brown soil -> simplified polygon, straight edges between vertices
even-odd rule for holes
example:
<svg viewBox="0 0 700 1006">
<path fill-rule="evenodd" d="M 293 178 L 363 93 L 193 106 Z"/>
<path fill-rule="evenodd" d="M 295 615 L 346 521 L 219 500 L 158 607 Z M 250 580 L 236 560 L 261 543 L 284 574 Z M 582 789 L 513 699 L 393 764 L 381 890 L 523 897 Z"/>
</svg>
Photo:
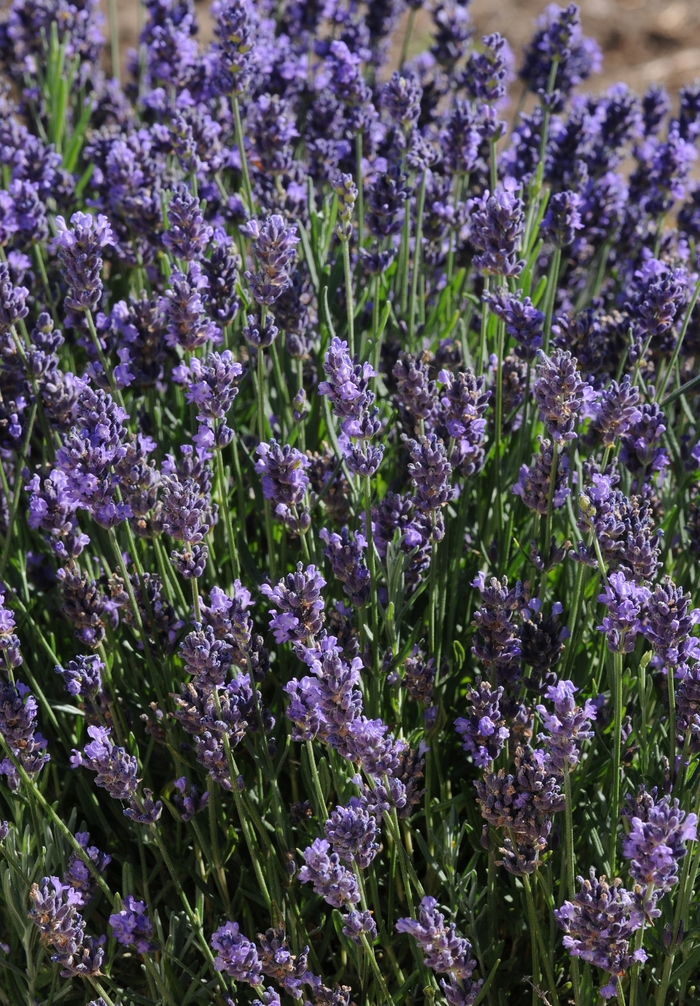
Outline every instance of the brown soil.
<svg viewBox="0 0 700 1006">
<path fill-rule="evenodd" d="M 671 91 L 700 76 L 700 0 L 579 0 L 585 33 L 596 38 L 604 53 L 603 73 L 589 81 L 589 89 L 596 91 L 603 90 L 620 79 L 639 91 L 651 82 L 661 83 Z M 546 8 L 546 0 L 472 0 L 470 8 L 477 36 L 497 30 L 507 37 L 517 57 L 532 33 L 534 19 Z M 119 19 L 120 47 L 123 53 L 136 42 L 138 0 L 116 0 Z M 430 17 L 426 9 L 418 14 L 409 50 L 411 54 L 425 47 L 430 31 Z M 207 0 L 201 0 L 197 5 L 200 22 L 200 36 L 204 42 L 212 36 Z M 108 0 L 103 0 L 106 15 Z M 104 30 L 109 33 L 106 18 Z M 400 30 L 405 30 L 406 17 Z"/>
</svg>

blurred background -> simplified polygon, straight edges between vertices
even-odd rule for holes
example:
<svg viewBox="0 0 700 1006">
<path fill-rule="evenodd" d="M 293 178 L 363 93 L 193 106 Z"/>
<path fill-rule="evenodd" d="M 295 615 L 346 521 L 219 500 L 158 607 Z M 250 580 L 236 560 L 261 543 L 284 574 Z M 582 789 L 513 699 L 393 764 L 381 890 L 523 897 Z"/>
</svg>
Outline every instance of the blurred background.
<svg viewBox="0 0 700 1006">
<path fill-rule="evenodd" d="M 700 76 L 700 0 L 579 0 L 584 32 L 597 40 L 604 54 L 603 72 L 590 80 L 586 88 L 593 92 L 603 90 L 620 79 L 637 91 L 653 81 L 662 84 L 671 92 Z M 472 0 L 469 6 L 477 36 L 498 30 L 507 37 L 519 63 L 522 47 L 532 34 L 534 21 L 547 5 L 546 0 Z M 135 45 L 138 28 L 138 0 L 117 0 L 120 46 L 123 60 L 127 48 Z M 408 55 L 424 49 L 428 37 L 430 19 L 427 10 L 418 13 Z M 208 0 L 200 0 L 196 3 L 200 24 L 200 38 L 206 42 L 212 36 Z M 103 0 L 105 12 L 104 33 L 108 34 L 107 5 Z M 406 12 L 399 29 L 399 37 L 409 16 Z"/>
</svg>

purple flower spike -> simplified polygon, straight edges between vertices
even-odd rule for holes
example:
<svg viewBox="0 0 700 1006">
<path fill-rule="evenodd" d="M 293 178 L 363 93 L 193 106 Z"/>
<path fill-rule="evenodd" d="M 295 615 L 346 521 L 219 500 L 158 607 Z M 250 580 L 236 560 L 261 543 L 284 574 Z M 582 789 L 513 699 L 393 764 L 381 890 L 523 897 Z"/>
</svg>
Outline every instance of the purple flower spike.
<svg viewBox="0 0 700 1006">
<path fill-rule="evenodd" d="M 575 705 L 574 696 L 577 690 L 571 681 L 560 681 L 557 685 L 548 687 L 545 694 L 554 705 L 554 713 L 550 713 L 546 706 L 539 704 L 536 709 L 548 734 L 540 735 L 539 740 L 547 747 L 553 766 L 562 773 L 566 765 L 573 767 L 578 764 L 580 753 L 580 742 L 593 736 L 590 726 L 591 721 L 596 719 L 596 708 L 591 700 L 587 700 L 582 708 Z"/>
<path fill-rule="evenodd" d="M 612 976 L 612 980 L 599 990 L 604 998 L 612 998 L 617 992 L 617 978 L 622 977 L 635 962 L 644 962 L 648 957 L 644 950 L 631 951 L 631 937 L 644 924 L 644 914 L 635 895 L 624 888 L 619 878 L 609 884 L 603 876 L 596 878 L 595 868 L 591 868 L 589 879 L 577 878 L 581 886 L 573 902 L 566 901 L 554 914 L 558 924 L 565 934 L 562 942 L 570 954 L 607 972 Z"/>
<path fill-rule="evenodd" d="M 537 369 L 537 377 L 533 385 L 533 392 L 546 428 L 551 438 L 559 444 L 575 438 L 574 426 L 578 415 L 586 399 L 585 386 L 578 373 L 577 366 L 578 361 L 569 352 L 556 349 L 550 358 L 541 353 Z"/>
<path fill-rule="evenodd" d="M 239 926 L 236 922 L 226 922 L 211 937 L 211 947 L 218 952 L 214 964 L 215 970 L 224 972 L 236 981 L 245 982 L 253 986 L 261 984 L 262 980 L 261 966 L 257 950 L 253 943 L 240 933 Z"/>
<path fill-rule="evenodd" d="M 27 686 L 19 682 L 15 685 L 6 681 L 0 688 L 0 733 L 15 758 L 32 778 L 51 759 L 46 752 L 47 742 L 36 730 L 37 702 Z M 9 758 L 4 758 L 0 763 L 0 775 L 5 775 L 9 789 L 18 790 L 20 783 L 20 779 L 13 763 Z"/>
<path fill-rule="evenodd" d="M 510 731 L 505 725 L 505 719 L 500 709 L 499 703 L 504 691 L 502 687 L 492 690 L 488 682 L 477 680 L 476 687 L 466 694 L 471 707 L 468 716 L 459 718 L 455 722 L 455 728 L 462 738 L 462 748 L 473 756 L 474 762 L 479 768 L 486 768 L 497 758 L 510 735 Z"/>
<path fill-rule="evenodd" d="M 56 241 L 59 257 L 65 273 L 69 291 L 65 304 L 74 311 L 94 310 L 99 304 L 102 292 L 100 276 L 103 262 L 101 252 L 104 247 L 117 244 L 107 217 L 101 215 L 93 216 L 78 212 L 71 217 L 70 230 L 63 217 L 57 216 L 55 221 L 58 234 Z"/>
<path fill-rule="evenodd" d="M 524 205 L 521 199 L 515 194 L 516 184 L 512 179 L 507 179 L 492 195 L 487 189 L 480 200 L 475 200 L 472 207 L 470 240 L 479 253 L 474 256 L 474 265 L 483 273 L 516 278 L 524 268 L 524 260 L 517 258 L 525 223 Z"/>
<path fill-rule="evenodd" d="M 678 881 L 678 863 L 687 853 L 686 842 L 697 841 L 697 815 L 685 813 L 679 806 L 679 801 L 666 796 L 655 803 L 656 790 L 649 794 L 642 789 L 634 800 L 629 800 L 624 812 L 631 829 L 623 840 L 623 855 L 630 863 L 629 871 L 631 878 L 647 892 L 653 887 L 656 897 L 645 897 L 645 908 L 651 908 L 650 914 L 659 914 L 654 905 L 659 896 L 668 892 Z"/>
<path fill-rule="evenodd" d="M 411 935 L 421 947 L 425 964 L 438 974 L 446 974 L 468 982 L 476 965 L 468 940 L 458 935 L 454 923 L 445 924 L 444 915 L 437 910 L 437 902 L 435 898 L 426 896 L 421 901 L 417 920 L 409 918 L 399 919 L 396 924 L 397 931 Z M 471 1001 L 475 998 L 481 983 L 471 983 L 473 995 Z"/>
<path fill-rule="evenodd" d="M 245 277 L 257 302 L 268 306 L 274 304 L 291 282 L 291 269 L 296 257 L 296 246 L 299 242 L 295 226 L 287 227 L 283 218 L 275 214 L 261 223 L 254 219 L 240 229 L 242 233 L 251 238 L 254 250 L 259 266 L 259 271 L 255 274 L 246 271 Z"/>
<path fill-rule="evenodd" d="M 622 571 L 610 574 L 608 585 L 603 593 L 598 595 L 598 600 L 606 605 L 608 612 L 598 630 L 606 633 L 608 647 L 611 652 L 633 652 L 636 635 L 642 630 L 640 615 L 650 596 L 648 588 L 638 585 L 633 581 L 626 578 Z"/>
<path fill-rule="evenodd" d="M 321 895 L 328 904 L 337 908 L 348 908 L 357 904 L 361 899 L 356 879 L 352 873 L 342 866 L 338 853 L 329 853 L 330 843 L 323 839 L 317 839 L 303 851 L 305 864 L 299 871 L 298 878 L 303 883 L 311 883 L 316 894 Z"/>
<path fill-rule="evenodd" d="M 305 473 L 311 463 L 307 457 L 296 449 L 288 445 L 280 446 L 273 438 L 268 444 L 260 443 L 256 449 L 259 459 L 255 465 L 255 471 L 262 476 L 262 488 L 264 498 L 272 501 L 275 507 L 275 513 L 292 531 L 305 532 L 310 525 L 310 516 L 307 510 L 297 508 L 302 502 L 309 483 L 309 476 Z"/>
<path fill-rule="evenodd" d="M 138 784 L 138 763 L 135 757 L 128 754 L 124 748 L 114 745 L 110 738 L 111 728 L 91 725 L 86 729 L 92 740 L 86 745 L 83 754 L 74 749 L 70 760 L 71 768 L 76 768 L 83 765 L 96 773 L 95 784 L 106 789 L 113 799 L 128 800 L 135 795 Z"/>
<path fill-rule="evenodd" d="M 367 547 L 367 542 L 364 536 L 357 531 L 351 538 L 347 528 L 343 528 L 340 534 L 329 532 L 328 528 L 322 528 L 318 536 L 327 544 L 323 554 L 328 558 L 335 576 L 343 585 L 344 592 L 350 597 L 351 603 L 357 607 L 363 606 L 369 598 L 370 590 L 370 573 L 364 561 L 363 554 Z"/>
<path fill-rule="evenodd" d="M 423 512 L 434 512 L 447 504 L 454 497 L 454 490 L 450 483 L 452 471 L 451 466 L 447 458 L 444 444 L 434 433 L 427 437 L 420 437 L 418 441 L 403 437 L 411 460 L 408 465 L 415 493 L 415 506 Z"/>
<path fill-rule="evenodd" d="M 123 899 L 123 906 L 122 910 L 109 916 L 109 922 L 114 936 L 119 943 L 125 946 L 133 947 L 138 953 L 143 954 L 152 951 L 155 947 L 151 940 L 152 932 L 152 925 L 144 902 L 135 900 L 130 894 Z"/>
<path fill-rule="evenodd" d="M 518 482 L 513 486 L 512 492 L 520 497 L 528 508 L 540 514 L 547 514 L 551 490 L 552 468 L 554 457 L 551 440 L 539 438 L 539 453 L 532 456 L 531 466 L 521 465 Z M 558 456 L 554 490 L 552 497 L 552 505 L 554 509 L 560 508 L 570 494 L 570 489 L 564 484 L 568 473 L 568 459 L 564 456 Z"/>
<path fill-rule="evenodd" d="M 333 849 L 343 861 L 350 865 L 356 862 L 361 870 L 367 868 L 379 850 L 379 845 L 376 840 L 377 824 L 374 816 L 368 812 L 361 800 L 353 796 L 345 807 L 337 806 L 324 825 L 326 837 L 333 845 Z"/>
<path fill-rule="evenodd" d="M 273 587 L 268 584 L 261 585 L 261 591 L 266 598 L 279 609 L 271 612 L 270 628 L 273 632 L 277 643 L 292 642 L 296 645 L 307 642 L 321 631 L 324 619 L 323 611 L 324 603 L 320 593 L 326 582 L 313 564 L 304 569 L 303 564 L 299 563 L 294 573 L 290 573 Z"/>
</svg>

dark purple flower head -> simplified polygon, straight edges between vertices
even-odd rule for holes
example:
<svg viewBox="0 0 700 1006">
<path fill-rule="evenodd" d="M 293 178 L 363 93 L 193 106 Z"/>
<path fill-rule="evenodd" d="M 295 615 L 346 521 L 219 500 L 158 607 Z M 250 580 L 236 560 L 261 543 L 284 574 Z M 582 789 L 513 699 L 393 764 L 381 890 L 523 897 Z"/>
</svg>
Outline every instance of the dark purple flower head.
<svg viewBox="0 0 700 1006">
<path fill-rule="evenodd" d="M 648 588 L 638 585 L 632 580 L 627 579 L 622 571 L 610 574 L 608 585 L 598 598 L 607 608 L 607 613 L 597 630 L 606 633 L 608 648 L 613 652 L 633 652 L 636 635 L 642 630 L 641 614 L 650 596 Z"/>
<path fill-rule="evenodd" d="M 306 722 L 316 721 L 330 744 L 345 757 L 352 758 L 354 747 L 349 737 L 350 726 L 361 715 L 363 700 L 359 687 L 362 658 L 356 657 L 349 661 L 345 660 L 337 639 L 332 636 L 325 636 L 315 647 L 304 650 L 303 658 L 317 682 L 317 689 L 311 682 L 293 690 L 295 699 L 302 702 L 306 711 L 303 718 Z M 310 679 L 302 679 L 301 685 Z"/>
<path fill-rule="evenodd" d="M 188 381 L 185 399 L 195 404 L 199 410 L 197 416 L 198 420 L 203 421 L 215 419 L 221 420 L 225 417 L 238 393 L 237 382 L 243 371 L 241 365 L 234 361 L 232 353 L 227 349 L 223 353 L 211 352 L 204 361 L 192 356 L 189 364 Z"/>
<path fill-rule="evenodd" d="M 240 231 L 251 239 L 259 268 L 257 273 L 246 272 L 245 277 L 250 285 L 253 296 L 259 304 L 272 305 L 291 283 L 291 270 L 296 258 L 296 247 L 300 240 L 297 236 L 296 226 L 287 227 L 284 218 L 278 215 L 272 215 L 262 222 L 251 219 Z"/>
<path fill-rule="evenodd" d="M 620 460 L 637 479 L 636 487 L 651 476 L 655 471 L 659 471 L 668 465 L 668 457 L 663 442 L 663 436 L 667 429 L 665 416 L 657 402 L 642 404 L 622 439 L 620 454 Z"/>
<path fill-rule="evenodd" d="M 377 926 L 373 918 L 370 910 L 361 911 L 355 910 L 351 910 L 342 916 L 343 924 L 342 930 L 343 934 L 351 939 L 356 944 L 361 945 L 363 936 L 368 940 L 371 945 L 377 936 Z"/>
<path fill-rule="evenodd" d="M 135 900 L 130 894 L 123 899 L 123 907 L 120 911 L 109 916 L 109 923 L 112 929 L 112 934 L 120 944 L 134 948 L 140 954 L 145 954 L 156 949 L 151 939 L 152 935 L 152 925 L 144 902 Z"/>
<path fill-rule="evenodd" d="M 517 345 L 515 351 L 518 356 L 526 360 L 534 359 L 536 351 L 542 344 L 543 325 L 545 318 L 543 313 L 534 307 L 529 297 L 521 298 L 520 291 L 516 296 L 501 288 L 484 297 L 485 304 L 505 323 L 506 335 L 515 340 Z"/>
<path fill-rule="evenodd" d="M 415 124 L 420 113 L 420 105 L 422 93 L 422 89 L 416 75 L 412 74 L 403 77 L 397 70 L 384 86 L 381 97 L 383 106 L 387 110 L 392 124 L 406 131 L 410 131 Z"/>
<path fill-rule="evenodd" d="M 342 583 L 344 591 L 351 599 L 351 603 L 357 607 L 361 607 L 369 600 L 370 586 L 370 575 L 362 554 L 368 546 L 364 536 L 358 532 L 351 536 L 348 530 L 345 526 L 339 534 L 331 532 L 326 528 L 321 529 L 319 536 L 326 544 L 324 554 L 329 561 L 335 577 Z"/>
<path fill-rule="evenodd" d="M 482 51 L 472 50 L 461 77 L 461 83 L 472 100 L 490 102 L 500 101 L 507 96 L 507 85 L 512 76 L 514 58 L 506 39 L 496 32 L 482 38 Z"/>
<path fill-rule="evenodd" d="M 354 875 L 343 866 L 337 853 L 329 853 L 330 844 L 327 840 L 317 838 L 303 853 L 305 865 L 300 868 L 297 878 L 303 883 L 311 883 L 315 893 L 323 897 L 328 904 L 336 908 L 348 908 L 357 904 L 360 900 L 358 885 Z"/>
<path fill-rule="evenodd" d="M 28 311 L 25 303 L 30 291 L 25 287 L 13 284 L 7 262 L 0 262 L 0 336 L 4 336 L 9 330 L 13 326 L 27 315 Z"/>
<path fill-rule="evenodd" d="M 669 111 L 671 106 L 668 94 L 664 87 L 658 84 L 651 83 L 641 99 L 642 110 L 643 130 L 645 136 L 652 136 L 657 134 L 665 117 Z"/>
<path fill-rule="evenodd" d="M 163 236 L 163 244 L 175 257 L 187 261 L 200 259 L 212 236 L 214 230 L 204 223 L 199 201 L 187 188 L 184 184 L 180 183 L 176 188 L 167 208 L 168 220 L 168 228 Z"/>
<path fill-rule="evenodd" d="M 576 236 L 576 232 L 583 227 L 580 210 L 581 204 L 581 198 L 576 192 L 570 191 L 557 192 L 550 197 L 545 215 L 541 224 L 541 232 L 544 238 L 561 249 L 572 244 Z"/>
<path fill-rule="evenodd" d="M 97 974 L 103 957 L 100 943 L 95 946 L 89 937 L 85 937 L 85 923 L 77 909 L 84 904 L 83 894 L 69 884 L 65 884 L 57 877 L 44 877 L 39 884 L 33 884 L 30 890 L 32 908 L 29 915 L 39 930 L 42 942 L 53 951 L 51 960 L 62 966 L 61 976 Z"/>
<path fill-rule="evenodd" d="M 97 883 L 93 875 L 82 859 L 77 853 L 73 852 L 70 856 L 65 876 L 65 880 L 73 887 L 82 893 L 86 902 L 90 899 L 97 889 Z M 112 857 L 102 852 L 95 846 L 89 845 L 89 832 L 76 832 L 75 839 L 87 855 L 97 871 L 102 874 L 111 861 Z"/>
<path fill-rule="evenodd" d="M 170 287 L 161 303 L 166 322 L 165 337 L 166 345 L 173 347 L 180 346 L 188 352 L 194 352 L 208 341 L 217 342 L 221 341 L 221 330 L 208 317 L 205 306 L 207 298 L 208 280 L 199 263 L 195 261 L 190 261 L 186 275 L 176 270 L 170 276 Z"/>
<path fill-rule="evenodd" d="M 267 976 L 274 979 L 296 999 L 300 999 L 302 995 L 302 986 L 308 979 L 308 947 L 305 947 L 301 954 L 297 956 L 290 952 L 288 941 L 282 928 L 276 929 L 270 928 L 264 934 L 258 933 L 258 939 L 261 951 L 261 970 Z"/>
<path fill-rule="evenodd" d="M 232 922 L 226 922 L 211 937 L 211 946 L 217 953 L 214 963 L 215 970 L 224 972 L 238 982 L 245 982 L 254 986 L 260 985 L 262 981 L 262 975 L 259 957 L 255 945 L 240 932 L 238 923 Z"/>
<path fill-rule="evenodd" d="M 604 998 L 611 998 L 617 994 L 617 978 L 622 977 L 635 962 L 644 962 L 647 958 L 645 950 L 631 950 L 632 936 L 644 924 L 644 914 L 635 895 L 624 888 L 619 878 L 609 885 L 604 877 L 596 878 L 595 869 L 591 868 L 588 881 L 578 877 L 581 886 L 572 903 L 567 900 L 554 914 L 559 926 L 564 932 L 563 944 L 571 955 L 602 969 L 612 975 L 612 980 L 599 990 Z"/>
<path fill-rule="evenodd" d="M 537 377 L 533 385 L 533 393 L 547 431 L 554 441 L 561 444 L 576 437 L 574 430 L 576 418 L 586 399 L 586 387 L 580 377 L 577 368 L 578 361 L 570 352 L 556 349 L 549 358 L 541 352 L 537 368 Z"/>
<path fill-rule="evenodd" d="M 539 438 L 539 452 L 533 455 L 531 466 L 521 465 L 518 482 L 512 488 L 513 493 L 520 496 L 527 507 L 542 515 L 548 512 L 551 489 L 552 467 L 554 458 L 551 440 Z M 570 492 L 565 483 L 568 472 L 568 462 L 566 457 L 558 456 L 552 500 L 552 507 L 556 509 L 563 505 Z"/>
<path fill-rule="evenodd" d="M 663 667 L 666 672 L 679 675 L 687 671 L 687 666 L 700 660 L 700 640 L 690 636 L 693 627 L 700 622 L 700 609 L 690 609 L 691 595 L 675 585 L 672 579 L 666 575 L 661 583 L 657 583 L 650 592 L 642 632 L 650 642 L 655 655 L 653 663 L 658 667 Z"/>
<path fill-rule="evenodd" d="M 209 258 L 200 258 L 200 264 L 207 281 L 207 311 L 216 324 L 224 326 L 232 321 L 238 311 L 239 303 L 237 296 L 237 282 L 240 260 L 234 249 L 232 240 L 221 235 L 217 235 Z"/>
<path fill-rule="evenodd" d="M 467 979 L 471 976 L 476 963 L 471 954 L 471 946 L 465 938 L 458 936 L 454 923 L 446 924 L 444 916 L 437 908 L 436 898 L 426 896 L 421 901 L 417 920 L 409 918 L 399 919 L 396 924 L 396 931 L 411 934 L 421 948 L 425 964 L 438 974 L 446 974 Z"/>
<path fill-rule="evenodd" d="M 112 742 L 110 737 L 111 729 L 106 727 L 91 725 L 86 729 L 92 740 L 86 745 L 83 753 L 74 749 L 70 761 L 71 767 L 75 769 L 82 765 L 96 773 L 95 783 L 101 788 L 105 788 L 113 799 L 130 800 L 135 795 L 138 784 L 138 764 L 137 759 Z"/>
<path fill-rule="evenodd" d="M 23 660 L 20 650 L 20 641 L 15 631 L 16 622 L 12 610 L 5 603 L 5 590 L 0 586 L 0 667 L 4 672 L 18 667 L 22 664 Z"/>
<path fill-rule="evenodd" d="M 104 668 L 103 661 L 95 654 L 87 656 L 79 656 L 74 660 L 69 661 L 65 668 L 57 664 L 55 671 L 63 677 L 65 689 L 70 695 L 93 701 L 102 688 L 102 680 L 101 673 Z"/>
<path fill-rule="evenodd" d="M 418 441 L 403 437 L 410 459 L 408 467 L 414 489 L 416 507 L 423 512 L 433 512 L 446 505 L 454 497 L 454 490 L 450 483 L 452 469 L 447 457 L 444 444 L 434 433 L 429 436 L 420 437 Z"/>
<path fill-rule="evenodd" d="M 247 315 L 247 325 L 243 326 L 242 333 L 243 337 L 248 344 L 256 348 L 267 348 L 274 342 L 280 330 L 275 326 L 275 319 L 273 315 L 267 312 L 263 326 L 254 314 Z"/>
<path fill-rule="evenodd" d="M 482 138 L 479 118 L 471 103 L 458 97 L 450 104 L 444 126 L 439 135 L 445 169 L 451 175 L 462 173 L 469 173 L 474 170 L 477 164 Z"/>
<path fill-rule="evenodd" d="M 263 498 L 271 500 L 275 508 L 274 513 L 295 532 L 305 532 L 310 524 L 310 514 L 301 506 L 309 483 L 309 477 L 305 471 L 310 465 L 309 459 L 295 448 L 288 445 L 279 446 L 273 438 L 269 444 L 260 443 L 256 449 L 259 459 L 255 465 L 255 471 L 262 476 Z"/>
<path fill-rule="evenodd" d="M 163 475 L 161 482 L 161 517 L 163 530 L 177 541 L 184 542 L 191 546 L 200 544 L 215 521 L 213 515 L 209 492 L 203 492 L 201 482 L 191 477 L 181 478 L 178 472 Z"/>
<path fill-rule="evenodd" d="M 324 603 L 320 593 L 326 583 L 313 564 L 304 569 L 303 564 L 299 563 L 294 573 L 290 573 L 273 588 L 268 584 L 261 585 L 261 592 L 278 610 L 271 610 L 270 630 L 274 633 L 276 643 L 292 642 L 296 644 L 305 643 L 321 631 L 324 618 L 323 611 Z"/>
<path fill-rule="evenodd" d="M 372 408 L 375 396 L 369 389 L 368 381 L 377 375 L 370 364 L 354 364 L 349 355 L 347 343 L 334 337 L 324 357 L 324 371 L 327 379 L 319 383 L 318 388 L 319 393 L 328 396 L 335 414 L 341 421 L 341 428 L 347 437 L 364 438 L 366 432 L 373 437 L 377 431 L 374 425 Z M 366 416 L 371 420 L 371 430 L 364 430 Z"/>
<path fill-rule="evenodd" d="M 180 651 L 185 667 L 186 672 L 194 677 L 201 688 L 223 684 L 227 677 L 232 663 L 231 649 L 225 641 L 216 638 L 212 627 L 208 625 L 203 628 L 196 629 L 188 634 L 180 645 Z"/>
<path fill-rule="evenodd" d="M 477 378 L 471 370 L 467 369 L 454 375 L 451 371 L 443 370 L 439 371 L 441 418 L 449 436 L 455 441 L 455 447 L 449 461 L 465 478 L 473 474 L 481 468 L 484 456 L 483 444 L 486 422 L 483 418 L 492 392 L 485 389 L 485 381 L 483 377 Z"/>
<path fill-rule="evenodd" d="M 355 861 L 361 870 L 369 866 L 379 850 L 379 844 L 376 840 L 378 826 L 374 816 L 369 813 L 360 799 L 352 797 L 346 806 L 339 806 L 334 809 L 324 827 L 326 837 L 332 844 L 333 850 L 345 862 L 351 866 Z"/>
<path fill-rule="evenodd" d="M 414 645 L 410 653 L 403 661 L 403 676 L 400 680 L 402 685 L 413 699 L 427 707 L 431 705 L 436 671 L 435 659 L 433 657 L 427 658 L 424 652 L 418 645 Z"/>
<path fill-rule="evenodd" d="M 432 13 L 435 31 L 430 51 L 436 61 L 440 64 L 449 72 L 466 52 L 467 43 L 472 33 L 470 16 L 467 9 L 467 4 L 460 3 L 456 0 L 439 0 Z"/>
<path fill-rule="evenodd" d="M 695 141 L 700 135 L 700 85 L 696 80 L 693 84 L 685 85 L 679 89 L 679 100 L 680 106 L 678 124 L 681 137 L 686 140 Z"/>
<path fill-rule="evenodd" d="M 116 240 L 107 217 L 100 215 L 96 217 L 78 212 L 72 215 L 69 228 L 62 216 L 57 216 L 55 221 L 58 234 L 56 241 L 59 257 L 69 289 L 65 302 L 67 307 L 75 311 L 94 310 L 99 304 L 102 292 L 102 284 L 100 278 L 102 267 L 102 248 L 116 244 Z"/>
<path fill-rule="evenodd" d="M 406 176 L 398 164 L 378 176 L 369 187 L 367 195 L 366 223 L 368 231 L 377 239 L 388 238 L 400 232 L 404 221 L 405 204 L 410 194 Z"/>
<path fill-rule="evenodd" d="M 470 211 L 470 240 L 477 252 L 473 260 L 475 267 L 485 274 L 509 277 L 519 276 L 525 262 L 517 257 L 525 223 L 524 204 L 516 192 L 518 185 L 509 177 L 493 194 L 486 190 L 481 198 L 468 205 Z"/>
<path fill-rule="evenodd" d="M 656 337 L 668 331 L 687 302 L 689 295 L 689 277 L 685 267 L 671 268 L 665 263 L 655 258 L 648 258 L 640 269 L 636 271 L 631 300 L 626 305 L 639 331 L 639 335 L 642 340 Z"/>
<path fill-rule="evenodd" d="M 218 40 L 216 51 L 219 67 L 217 86 L 222 95 L 241 94 L 245 88 L 250 74 L 255 38 L 255 17 L 248 0 L 219 0 L 211 7 L 215 22 L 214 30 Z"/>
<path fill-rule="evenodd" d="M 186 777 L 182 776 L 173 782 L 178 794 L 173 794 L 173 802 L 179 813 L 181 818 L 184 822 L 191 820 L 193 816 L 207 808 L 209 797 L 209 792 L 205 790 L 202 794 L 194 784 L 188 788 Z"/>
<path fill-rule="evenodd" d="M 627 433 L 631 425 L 641 419 L 641 414 L 637 406 L 639 399 L 639 392 L 636 386 L 632 385 L 630 375 L 626 374 L 619 384 L 613 380 L 604 392 L 596 406 L 596 413 L 591 425 L 591 429 L 601 436 L 603 444 L 607 447 L 613 447 L 615 439 Z"/>
<path fill-rule="evenodd" d="M 456 731 L 461 736 L 463 749 L 473 756 L 474 762 L 479 768 L 486 768 L 497 758 L 510 734 L 499 704 L 503 694 L 503 688 L 492 689 L 488 683 L 477 678 L 476 687 L 467 691 L 467 699 L 470 705 L 467 717 L 460 717 L 455 722 Z"/>
<path fill-rule="evenodd" d="M 697 817 L 694 813 L 687 814 L 680 808 L 678 800 L 666 796 L 655 803 L 656 790 L 651 794 L 642 791 L 634 801 L 630 800 L 624 812 L 631 829 L 623 840 L 623 855 L 630 863 L 629 873 L 633 880 L 647 892 L 652 885 L 658 896 L 669 891 L 678 881 L 678 863 L 687 853 L 686 842 L 697 841 Z"/>
<path fill-rule="evenodd" d="M 46 752 L 47 742 L 36 730 L 37 703 L 29 688 L 20 682 L 13 684 L 8 681 L 0 686 L 0 733 L 15 758 L 26 772 L 32 777 L 51 759 Z M 0 761 L 0 774 L 5 775 L 10 789 L 15 790 L 19 788 L 20 780 L 13 762 L 7 757 Z"/>
<path fill-rule="evenodd" d="M 525 52 L 525 61 L 520 73 L 521 78 L 533 92 L 542 96 L 546 94 L 555 61 L 556 65 L 552 103 L 556 111 L 561 109 L 567 96 L 574 87 L 585 80 L 594 72 L 599 72 L 602 62 L 602 55 L 596 42 L 591 39 L 582 37 L 579 9 L 573 2 L 564 10 L 552 2 L 537 22 L 538 29 Z"/>
<path fill-rule="evenodd" d="M 561 787 L 561 778 L 544 751 L 518 747 L 514 758 L 515 772 L 512 776 L 501 769 L 497 773 L 487 772 L 483 780 L 474 782 L 482 815 L 491 827 L 504 830 L 508 836 L 503 864 L 508 871 L 516 875 L 534 872 L 539 858 L 546 849 L 553 814 L 564 810 L 565 800 Z"/>
<path fill-rule="evenodd" d="M 363 79 L 361 69 L 362 57 L 356 53 L 351 51 L 345 41 L 335 40 L 330 44 L 328 54 L 325 60 L 324 69 L 328 79 L 328 85 L 334 96 L 343 104 L 351 108 L 357 108 L 369 102 L 372 96 L 371 91 Z"/>
<path fill-rule="evenodd" d="M 392 370 L 392 374 L 397 384 L 397 397 L 402 413 L 402 421 L 412 428 L 416 427 L 421 420 L 430 422 L 436 410 L 437 400 L 435 381 L 429 379 L 427 362 L 422 356 L 410 354 L 402 351 Z"/>
<path fill-rule="evenodd" d="M 573 767 L 578 764 L 580 753 L 580 742 L 593 736 L 589 723 L 596 718 L 596 708 L 591 700 L 587 700 L 582 708 L 575 705 L 574 696 L 577 690 L 571 681 L 560 681 L 554 686 L 547 687 L 545 695 L 554 705 L 554 713 L 550 712 L 546 706 L 539 704 L 536 709 L 547 733 L 538 737 L 548 750 L 552 764 L 558 771 L 563 772 L 566 765 Z"/>
<path fill-rule="evenodd" d="M 472 648 L 473 655 L 490 669 L 494 668 L 497 683 L 509 688 L 517 683 L 521 675 L 520 658 L 520 642 L 517 628 L 513 621 L 513 615 L 524 607 L 525 601 L 523 587 L 520 580 L 509 590 L 506 576 L 500 581 L 493 576 L 488 582 L 482 571 L 471 584 L 482 592 L 482 605 L 474 612 L 474 623 L 479 632 Z"/>
</svg>

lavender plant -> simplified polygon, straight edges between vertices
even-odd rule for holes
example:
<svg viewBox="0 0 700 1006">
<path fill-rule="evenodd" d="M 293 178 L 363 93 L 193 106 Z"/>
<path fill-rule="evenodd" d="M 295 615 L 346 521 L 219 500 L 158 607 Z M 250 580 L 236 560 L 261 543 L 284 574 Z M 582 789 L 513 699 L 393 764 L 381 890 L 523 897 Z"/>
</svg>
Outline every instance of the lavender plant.
<svg viewBox="0 0 700 1006">
<path fill-rule="evenodd" d="M 499 33 L 474 39 L 467 3 L 216 0 L 213 43 L 201 45 L 192 0 L 145 0 L 140 37 L 121 83 L 115 30 L 106 55 L 95 1 L 10 0 L 0 31 L 0 1005 L 279 1006 L 290 999 L 311 1006 L 587 1005 L 615 997 L 622 1006 L 693 1006 L 700 994 L 700 636 L 700 376 L 700 191 L 691 176 L 700 137 L 698 86 L 683 87 L 674 103 L 658 86 L 637 97 L 622 84 L 589 96 L 579 90 L 601 64 L 574 5 L 546 8 L 519 63 Z M 415 17 L 423 5 L 432 25 L 427 51 L 407 59 Z M 503 109 L 522 87 L 526 98 L 507 120 Z M 392 37 L 405 31 L 398 65 Z"/>
</svg>

